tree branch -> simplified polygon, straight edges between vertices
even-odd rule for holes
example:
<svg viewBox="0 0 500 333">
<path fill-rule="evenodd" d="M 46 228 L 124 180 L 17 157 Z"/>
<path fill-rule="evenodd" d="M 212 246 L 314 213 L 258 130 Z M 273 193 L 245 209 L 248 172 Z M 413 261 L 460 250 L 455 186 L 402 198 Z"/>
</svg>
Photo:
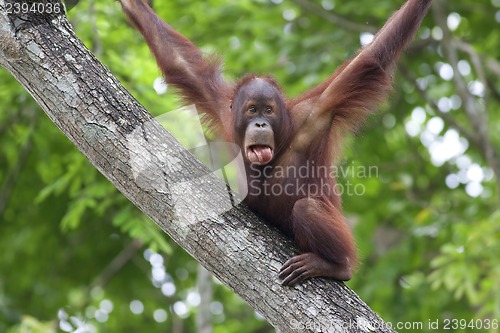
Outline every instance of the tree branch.
<svg viewBox="0 0 500 333">
<path fill-rule="evenodd" d="M 379 30 L 375 27 L 371 26 L 367 24 L 360 24 L 353 22 L 338 15 L 336 15 L 323 9 L 323 8 L 316 4 L 307 0 L 294 0 L 295 3 L 300 7 L 320 17 L 333 24 L 338 25 L 348 30 L 359 32 L 367 32 L 375 34 Z"/>
<path fill-rule="evenodd" d="M 469 54 L 471 57 L 478 58 L 484 58 L 481 61 L 485 63 L 489 70 L 490 70 L 495 74 L 500 77 L 500 62 L 490 57 L 487 57 L 483 55 L 479 56 L 474 49 L 473 46 L 466 42 L 465 41 L 454 38 L 452 41 L 454 46 L 458 49 Z"/>
<path fill-rule="evenodd" d="M 113 278 L 115 274 L 121 270 L 134 256 L 137 252 L 142 246 L 142 242 L 138 239 L 134 239 L 125 247 L 121 251 L 104 269 L 93 281 L 89 287 L 89 291 L 98 286 L 103 287 Z"/>
<path fill-rule="evenodd" d="M 213 333 L 212 318 L 212 314 L 210 310 L 210 305 L 213 299 L 213 283 L 212 274 L 205 269 L 202 265 L 198 265 L 197 282 L 197 289 L 201 299 L 196 316 L 196 331 L 199 333 Z"/>
<path fill-rule="evenodd" d="M 417 80 L 406 66 L 401 63 L 399 67 L 400 72 L 404 75 L 406 79 L 414 85 L 422 99 L 426 101 L 435 113 L 445 121 L 447 125 L 455 129 L 472 144 L 477 148 L 481 150 L 480 142 L 478 138 L 469 130 L 464 127 L 460 124 L 448 113 L 441 111 L 436 102 L 429 94 L 426 89 L 424 89 L 419 85 Z"/>
<path fill-rule="evenodd" d="M 500 63 L 494 59 L 483 55 L 478 54 L 472 45 L 462 40 L 453 37 L 452 44 L 459 50 L 465 52 L 470 57 L 479 79 L 483 83 L 485 87 L 490 87 L 492 94 L 496 99 L 500 100 L 500 93 L 496 89 L 495 85 L 491 83 L 488 79 L 484 70 L 484 64 L 494 75 L 500 76 Z M 488 101 L 485 103 L 488 104 Z"/>
<path fill-rule="evenodd" d="M 481 150 L 487 162 L 495 174 L 497 185 L 497 192 L 500 192 L 500 162 L 492 142 L 490 141 L 488 133 L 488 119 L 486 111 L 486 106 L 480 107 L 479 103 L 476 103 L 474 96 L 469 91 L 464 78 L 460 73 L 458 66 L 459 59 L 457 50 L 454 44 L 452 35 L 447 25 L 447 18 L 443 2 L 442 0 L 435 0 L 432 4 L 433 15 L 436 23 L 443 32 L 443 38 L 442 43 L 445 56 L 447 60 L 453 69 L 454 73 L 453 78 L 457 91 L 463 102 L 463 108 L 474 130 L 480 144 Z M 500 195 L 496 198 L 500 201 Z"/>
<path fill-rule="evenodd" d="M 291 242 L 275 230 L 267 226 L 243 205 L 232 206 L 228 199 L 226 185 L 215 177 L 209 170 L 193 157 L 169 134 L 152 117 L 124 88 L 112 74 L 94 57 L 73 32 L 64 14 L 5 14 L 5 0 L 0 0 L 0 62 L 30 93 L 50 118 L 92 163 L 102 173 L 126 196 L 188 252 L 199 261 L 222 282 L 237 293 L 281 332 L 305 332 L 328 331 L 359 332 L 361 328 L 376 328 L 376 332 L 394 332 L 353 292 L 343 284 L 325 279 L 313 279 L 293 288 L 281 286 L 277 272 L 285 260 L 296 252 Z M 61 5 L 59 1 L 40 0 L 40 2 Z"/>
</svg>

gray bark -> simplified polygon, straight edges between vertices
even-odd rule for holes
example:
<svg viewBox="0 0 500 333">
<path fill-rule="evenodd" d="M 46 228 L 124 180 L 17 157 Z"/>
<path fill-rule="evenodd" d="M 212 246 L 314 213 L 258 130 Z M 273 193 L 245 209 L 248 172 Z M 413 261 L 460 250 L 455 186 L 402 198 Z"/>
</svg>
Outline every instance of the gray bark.
<svg viewBox="0 0 500 333">
<path fill-rule="evenodd" d="M 343 284 L 325 279 L 314 279 L 293 288 L 283 287 L 277 277 L 279 268 L 296 250 L 289 240 L 265 224 L 243 205 L 232 205 L 225 185 L 214 176 L 153 119 L 151 115 L 130 95 L 118 81 L 87 49 L 74 33 L 64 14 L 33 13 L 17 15 L 5 13 L 6 1 L 0 0 L 0 62 L 27 90 L 50 118 L 102 174 L 189 253 L 220 280 L 239 295 L 281 332 L 394 332 L 352 291 Z M 45 3 L 60 4 L 56 1 L 39 1 Z"/>
</svg>

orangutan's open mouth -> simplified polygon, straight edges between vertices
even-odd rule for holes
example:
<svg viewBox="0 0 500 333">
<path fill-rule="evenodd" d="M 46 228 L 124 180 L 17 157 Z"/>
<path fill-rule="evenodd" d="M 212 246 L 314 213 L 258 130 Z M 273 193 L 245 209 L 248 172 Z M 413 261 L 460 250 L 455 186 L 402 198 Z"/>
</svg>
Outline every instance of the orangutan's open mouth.
<svg viewBox="0 0 500 333">
<path fill-rule="evenodd" d="M 256 163 L 260 165 L 264 165 L 268 163 L 272 160 L 273 156 L 273 148 L 269 146 L 265 145 L 252 145 L 248 147 L 247 147 L 246 151 L 247 159 L 252 163 Z"/>
</svg>

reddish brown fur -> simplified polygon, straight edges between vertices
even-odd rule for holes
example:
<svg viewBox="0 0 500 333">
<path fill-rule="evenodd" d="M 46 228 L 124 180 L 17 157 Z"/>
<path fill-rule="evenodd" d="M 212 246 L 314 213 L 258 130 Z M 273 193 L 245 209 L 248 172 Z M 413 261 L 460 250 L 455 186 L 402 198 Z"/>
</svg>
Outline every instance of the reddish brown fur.
<svg viewBox="0 0 500 333">
<path fill-rule="evenodd" d="M 410 0 L 389 19 L 370 45 L 362 49 L 356 57 L 340 66 L 333 74 L 322 83 L 296 98 L 287 101 L 275 80 L 270 77 L 259 77 L 268 83 L 260 86 L 268 87 L 277 102 L 283 100 L 283 104 L 268 117 L 276 145 L 272 160 L 264 166 L 247 163 L 245 170 L 249 187 L 249 194 L 246 199 L 248 205 L 293 238 L 304 254 L 292 257 L 279 272 L 284 284 L 292 285 L 314 276 L 326 276 L 341 280 L 348 280 L 356 263 L 356 250 L 351 232 L 345 223 L 342 213 L 340 196 L 334 192 L 302 195 L 299 190 L 304 186 L 318 186 L 325 184 L 333 188 L 337 181 L 327 172 L 317 175 L 311 175 L 315 169 L 328 168 L 339 151 L 341 139 L 347 132 L 356 131 L 367 117 L 385 98 L 391 87 L 393 71 L 400 54 L 413 37 L 428 9 L 431 0 Z M 223 79 L 220 60 L 216 58 L 203 58 L 201 53 L 192 43 L 161 20 L 143 0 L 121 0 L 125 12 L 144 36 L 165 76 L 166 82 L 178 88 L 186 103 L 196 104 L 198 110 L 206 115 L 207 120 L 222 138 L 239 143 L 243 150 L 244 130 L 234 131 L 235 124 L 250 120 L 241 101 L 231 107 L 234 98 L 245 88 L 245 95 L 257 76 L 248 75 L 235 84 L 228 84 Z M 280 177 L 276 171 L 286 167 L 306 167 L 310 174 L 305 177 Z M 266 184 L 288 187 L 296 191 L 289 194 L 262 194 Z M 258 101 L 266 100 L 268 94 L 256 93 L 248 98 Z M 264 170 L 270 171 L 266 177 L 261 174 Z"/>
</svg>

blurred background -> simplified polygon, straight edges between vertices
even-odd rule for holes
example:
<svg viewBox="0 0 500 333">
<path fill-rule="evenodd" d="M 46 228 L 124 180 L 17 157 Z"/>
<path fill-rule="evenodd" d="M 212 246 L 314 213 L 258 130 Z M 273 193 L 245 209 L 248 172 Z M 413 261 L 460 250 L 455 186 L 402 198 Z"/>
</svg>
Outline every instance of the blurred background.
<svg viewBox="0 0 500 333">
<path fill-rule="evenodd" d="M 441 330 L 448 319 L 450 332 L 497 332 L 500 315 L 500 238 L 499 188 L 500 184 L 500 111 L 500 0 L 436 1 L 408 52 L 403 55 L 395 77 L 394 90 L 389 101 L 347 145 L 339 181 L 346 189 L 343 197 L 345 212 L 354 229 L 362 261 L 356 277 L 347 284 L 372 308 L 401 332 L 431 332 L 428 323 L 439 320 Z M 197 263 L 115 189 L 64 136 L 8 72 L 0 68 L 0 332 L 275 332 L 269 324 L 232 292 L 213 279 L 212 284 Z M 386 0 L 202 1 L 154 1 L 154 8 L 165 20 L 206 52 L 224 55 L 227 79 L 234 79 L 248 72 L 274 75 L 291 97 L 325 79 L 335 68 L 373 38 L 373 34 L 404 1 Z M 142 37 L 129 25 L 117 1 L 86 0 L 76 5 L 68 15 L 78 36 L 154 116 L 179 108 L 174 92 L 166 87 Z M 192 125 L 181 120 L 169 127 L 175 136 L 189 138 Z M 200 314 L 211 319 L 201 324 Z"/>
</svg>

